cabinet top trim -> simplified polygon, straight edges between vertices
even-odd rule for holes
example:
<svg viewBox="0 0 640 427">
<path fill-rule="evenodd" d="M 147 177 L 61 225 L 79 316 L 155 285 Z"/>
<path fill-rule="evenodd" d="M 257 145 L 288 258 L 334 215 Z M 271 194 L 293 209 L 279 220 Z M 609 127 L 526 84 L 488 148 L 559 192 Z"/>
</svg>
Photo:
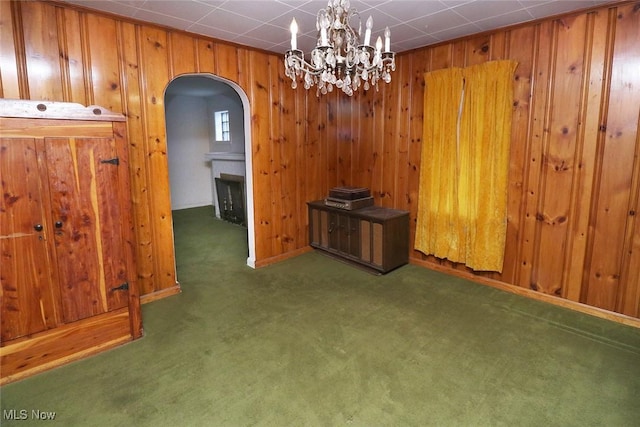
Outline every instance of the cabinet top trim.
<svg viewBox="0 0 640 427">
<path fill-rule="evenodd" d="M 77 103 L 47 101 L 29 100 L 7 99 L 0 99 L 0 117 L 23 118 L 65 119 L 103 121 L 126 121 L 124 114 L 116 113 L 99 106 L 94 105 L 86 107 Z"/>
</svg>

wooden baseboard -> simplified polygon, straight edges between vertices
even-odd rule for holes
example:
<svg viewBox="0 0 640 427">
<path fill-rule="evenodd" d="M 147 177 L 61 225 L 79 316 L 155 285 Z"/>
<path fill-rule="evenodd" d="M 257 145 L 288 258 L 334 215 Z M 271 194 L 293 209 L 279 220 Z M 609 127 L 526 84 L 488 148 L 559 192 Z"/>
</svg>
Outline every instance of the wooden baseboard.
<svg viewBox="0 0 640 427">
<path fill-rule="evenodd" d="M 149 303 L 164 298 L 181 293 L 181 288 L 178 282 L 176 285 L 172 287 L 140 296 L 140 302 L 143 304 Z"/>
<path fill-rule="evenodd" d="M 261 260 L 256 260 L 255 267 L 258 268 L 267 266 L 293 257 L 301 255 L 308 252 L 312 252 L 313 248 L 308 246 L 302 248 L 279 255 L 265 259 Z"/>
<path fill-rule="evenodd" d="M 29 336 L 6 342 L 0 349 L 0 385 L 4 385 L 69 363 L 126 343 L 133 340 L 130 329 L 130 322 L 128 308 L 118 310 L 75 322 Z"/>
<path fill-rule="evenodd" d="M 640 328 L 640 319 L 573 301 L 524 288 L 508 284 L 492 279 L 478 276 L 462 271 L 442 266 L 410 257 L 410 264 L 412 264 L 459 277 L 481 284 L 486 285 L 512 293 L 566 308 L 633 327 Z"/>
</svg>

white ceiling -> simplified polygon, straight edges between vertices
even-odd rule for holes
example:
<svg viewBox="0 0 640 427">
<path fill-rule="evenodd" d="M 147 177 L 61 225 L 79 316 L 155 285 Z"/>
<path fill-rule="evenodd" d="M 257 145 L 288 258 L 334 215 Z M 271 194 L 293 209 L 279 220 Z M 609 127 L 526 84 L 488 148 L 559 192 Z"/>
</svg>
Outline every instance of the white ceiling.
<svg viewBox="0 0 640 427">
<path fill-rule="evenodd" d="M 299 26 L 298 47 L 307 53 L 316 45 L 317 33 L 315 23 L 317 12 L 327 6 L 327 0 L 67 0 L 67 2 L 173 28 L 283 54 L 290 46 L 289 26 L 294 16 Z M 613 2 L 609 0 L 378 0 L 351 0 L 351 6 L 356 8 L 364 22 L 369 16 L 373 17 L 372 43 L 388 26 L 391 31 L 391 50 L 400 52 L 472 34 Z"/>
</svg>

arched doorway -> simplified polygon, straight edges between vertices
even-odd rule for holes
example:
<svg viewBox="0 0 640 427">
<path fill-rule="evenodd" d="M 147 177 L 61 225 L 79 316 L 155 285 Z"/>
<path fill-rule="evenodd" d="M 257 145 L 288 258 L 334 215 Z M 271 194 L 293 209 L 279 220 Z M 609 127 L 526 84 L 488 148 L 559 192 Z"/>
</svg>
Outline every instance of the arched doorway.
<svg viewBox="0 0 640 427">
<path fill-rule="evenodd" d="M 206 161 L 217 162 L 220 157 L 237 159 L 238 155 L 242 154 L 243 163 L 241 172 L 244 177 L 244 188 L 246 196 L 246 217 L 248 256 L 247 265 L 255 269 L 255 241 L 250 122 L 250 113 L 249 100 L 242 88 L 233 82 L 211 74 L 199 73 L 178 76 L 167 85 L 164 97 L 169 171 L 172 199 L 172 209 L 183 208 L 212 204 L 219 211 L 215 197 L 215 186 L 212 172 L 213 163 L 208 167 L 203 166 Z M 237 100 L 237 108 L 231 103 L 228 111 L 237 111 L 235 123 L 231 124 L 232 130 L 236 135 L 226 146 L 212 138 L 214 117 L 213 113 L 221 103 L 223 97 L 228 103 L 231 98 Z M 182 162 L 181 167 L 174 167 L 172 172 L 172 162 Z M 238 127 L 237 114 L 241 116 L 241 123 Z M 180 143 L 180 150 L 175 149 L 176 143 Z"/>
</svg>

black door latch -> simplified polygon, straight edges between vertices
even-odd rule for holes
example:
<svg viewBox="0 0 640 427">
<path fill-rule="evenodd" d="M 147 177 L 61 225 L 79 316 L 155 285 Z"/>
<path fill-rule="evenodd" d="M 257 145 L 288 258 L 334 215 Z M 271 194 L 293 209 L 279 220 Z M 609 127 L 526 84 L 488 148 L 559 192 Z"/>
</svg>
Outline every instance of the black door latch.
<svg viewBox="0 0 640 427">
<path fill-rule="evenodd" d="M 128 290 L 129 289 L 129 285 L 127 281 L 119 286 L 111 288 L 112 293 L 114 291 Z"/>
</svg>

